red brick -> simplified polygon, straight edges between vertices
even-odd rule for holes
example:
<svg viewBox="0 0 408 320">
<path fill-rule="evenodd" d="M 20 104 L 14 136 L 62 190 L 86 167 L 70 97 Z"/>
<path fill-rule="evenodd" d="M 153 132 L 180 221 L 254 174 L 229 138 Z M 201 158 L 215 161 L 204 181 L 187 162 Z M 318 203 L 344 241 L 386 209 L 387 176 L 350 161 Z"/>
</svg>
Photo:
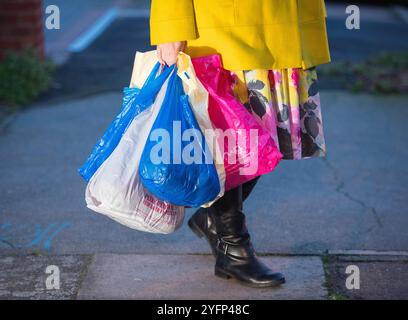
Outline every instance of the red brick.
<svg viewBox="0 0 408 320">
<path fill-rule="evenodd" d="M 41 9 L 41 2 L 39 1 L 26 0 L 24 1 L 7 1 L 1 0 L 0 5 L 0 11 L 15 12 L 19 12 L 21 13 L 27 11 L 38 10 L 39 6 Z"/>
<path fill-rule="evenodd" d="M 1 14 L 0 12 L 0 20 L 2 24 L 2 27 L 6 25 L 14 24 L 18 23 L 19 19 L 19 16 L 16 14 Z"/>
<path fill-rule="evenodd" d="M 39 32 L 43 29 L 43 25 L 41 24 L 33 24 L 26 23 L 22 24 L 19 24 L 15 26 L 9 26 L 11 27 L 7 30 L 12 30 L 17 34 L 35 34 Z"/>
<path fill-rule="evenodd" d="M 28 15 L 33 15 L 42 16 L 43 12 L 43 8 L 42 7 L 39 7 L 35 8 L 31 10 L 27 11 L 28 10 L 21 11 L 20 14 L 21 16 Z"/>
<path fill-rule="evenodd" d="M 0 41 L 0 47 L 3 48 L 14 47 L 18 45 L 20 43 L 16 40 L 12 39 L 3 39 L 1 40 Z"/>
<path fill-rule="evenodd" d="M 21 12 L 21 4 L 16 2 L 7 2 L 5 3 L 0 3 L 0 11 L 7 12 L 14 12 L 16 13 Z"/>
<path fill-rule="evenodd" d="M 8 15 L 9 14 L 15 14 L 20 16 L 26 14 L 35 14 L 42 15 L 42 8 L 41 1 L 20 0 L 7 1 L 9 0 L 0 0 L 0 16 L 4 15 L 4 14 Z"/>
<path fill-rule="evenodd" d="M 0 41 L 0 53 L 6 53 L 7 51 L 14 50 L 14 51 L 22 49 L 22 44 L 18 43 L 18 42 L 10 44 L 8 43 L 1 43 Z"/>
<path fill-rule="evenodd" d="M 2 25 L 0 29 L 0 57 L 4 56 L 4 52 L 9 49 L 18 50 L 24 48 L 31 47 L 35 48 L 39 55 L 39 56 L 43 56 L 44 48 L 44 42 L 42 9 L 41 0 L 0 0 L 0 18 Z"/>
<path fill-rule="evenodd" d="M 30 24 L 28 23 L 35 24 L 42 24 L 43 22 L 42 16 L 32 15 L 33 14 L 29 14 L 25 15 L 20 15 L 18 20 L 19 24 Z"/>
</svg>

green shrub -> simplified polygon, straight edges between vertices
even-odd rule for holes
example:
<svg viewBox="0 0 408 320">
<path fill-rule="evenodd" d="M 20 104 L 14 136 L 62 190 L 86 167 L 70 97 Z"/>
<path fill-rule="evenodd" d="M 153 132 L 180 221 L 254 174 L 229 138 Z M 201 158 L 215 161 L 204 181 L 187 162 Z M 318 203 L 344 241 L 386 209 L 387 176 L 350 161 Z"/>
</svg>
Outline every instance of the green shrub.
<svg viewBox="0 0 408 320">
<path fill-rule="evenodd" d="M 9 52 L 0 64 L 0 102 L 15 108 L 21 106 L 25 105 L 31 102 L 41 93 L 47 90 L 51 84 L 55 68 L 52 62 L 40 60 L 33 50 L 29 49 L 21 52 Z"/>
<path fill-rule="evenodd" d="M 406 93 L 408 90 L 408 52 L 403 52 L 401 53 L 384 53 L 369 59 L 363 64 L 355 66 L 353 70 L 356 78 L 356 81 L 362 83 L 366 91 L 370 92 L 383 94 L 400 93 Z"/>
<path fill-rule="evenodd" d="M 408 92 L 408 52 L 401 52 L 399 53 L 382 53 L 368 59 L 360 63 L 353 63 L 345 61 L 341 61 L 331 64 L 323 66 L 318 72 L 322 71 L 321 75 L 334 78 L 345 88 L 350 89 L 355 92 L 364 92 L 380 94 L 395 94 Z"/>
</svg>

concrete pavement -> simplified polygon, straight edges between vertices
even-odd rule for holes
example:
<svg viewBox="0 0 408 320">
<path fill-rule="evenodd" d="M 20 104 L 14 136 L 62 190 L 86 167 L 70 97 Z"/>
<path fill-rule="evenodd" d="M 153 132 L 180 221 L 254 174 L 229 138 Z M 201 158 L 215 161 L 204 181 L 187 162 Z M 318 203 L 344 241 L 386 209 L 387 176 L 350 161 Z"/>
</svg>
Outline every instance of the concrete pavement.
<svg viewBox="0 0 408 320">
<path fill-rule="evenodd" d="M 259 289 L 243 286 L 235 281 L 218 278 L 213 275 L 214 259 L 211 255 L 171 254 L 118 254 L 74 255 L 0 255 L 0 299 L 79 299 L 84 300 L 93 299 L 117 299 L 154 300 L 163 299 L 180 300 L 229 300 L 233 299 L 252 300 L 286 300 L 291 299 L 300 300 L 309 299 L 313 300 L 328 299 L 408 299 L 408 267 L 408 255 L 397 255 L 381 252 L 371 252 L 355 254 L 345 252 L 341 254 L 318 256 L 265 256 L 259 257 L 273 269 L 285 273 L 287 283 L 278 288 L 267 288 Z M 347 287 L 350 266 L 357 272 L 359 287 L 352 289 Z M 56 281 L 58 277 L 58 287 L 55 287 Z"/>
<path fill-rule="evenodd" d="M 205 255 L 96 255 L 90 267 L 89 272 L 82 283 L 78 299 L 152 299 L 191 299 L 196 300 L 219 299 L 327 299 L 327 292 L 324 286 L 324 273 L 321 260 L 317 257 L 261 257 L 271 268 L 284 272 L 289 281 L 280 288 L 265 288 L 261 289 L 244 287 L 233 280 L 222 279 L 214 276 L 214 257 Z"/>
<path fill-rule="evenodd" d="M 332 299 L 348 299 L 359 300 L 363 299 L 378 300 L 390 299 L 397 300 L 408 300 L 408 256 L 403 256 L 372 253 L 368 255 L 331 255 L 327 256 L 323 259 L 325 267 L 326 277 L 326 287 Z M 346 279 L 351 275 L 345 271 L 351 266 L 357 266 L 360 278 L 360 285 L 359 289 L 348 290 L 346 284 Z"/>
<path fill-rule="evenodd" d="M 82 279 L 85 275 L 88 267 L 91 261 L 91 256 L 81 255 L 67 255 L 49 256 L 32 254 L 34 255 L 24 255 L 0 256 L 0 265 L 1 269 L 0 278 L 0 300 L 9 299 L 17 300 L 22 299 L 38 300 L 39 299 L 75 299 L 77 295 Z M 53 286 L 51 290 L 50 284 L 55 285 L 57 284 L 46 280 L 51 274 L 56 275 L 54 267 L 58 267 L 58 288 Z"/>
</svg>

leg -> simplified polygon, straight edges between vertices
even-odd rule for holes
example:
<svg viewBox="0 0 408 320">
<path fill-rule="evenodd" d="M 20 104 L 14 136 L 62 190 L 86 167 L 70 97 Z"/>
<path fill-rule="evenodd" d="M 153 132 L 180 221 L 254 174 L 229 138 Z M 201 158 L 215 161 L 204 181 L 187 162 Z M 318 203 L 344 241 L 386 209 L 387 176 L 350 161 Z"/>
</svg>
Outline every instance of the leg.
<svg viewBox="0 0 408 320">
<path fill-rule="evenodd" d="M 259 180 L 260 176 L 259 176 L 255 178 L 254 179 L 247 182 L 243 184 L 242 189 L 242 196 L 244 202 L 248 197 L 252 191 Z"/>
<path fill-rule="evenodd" d="M 216 255 L 216 246 L 218 239 L 213 215 L 215 211 L 214 207 L 215 203 L 211 208 L 201 208 L 195 212 L 189 220 L 188 224 L 190 228 L 195 234 L 201 238 L 205 237 L 209 244 L 211 249 L 214 256 Z M 242 185 L 242 200 L 245 201 L 248 197 L 252 191 L 256 184 L 259 179 L 259 177 L 247 182 Z M 216 203 L 221 199 L 221 197 Z"/>
<path fill-rule="evenodd" d="M 249 233 L 246 226 L 244 213 L 242 211 L 242 185 L 229 191 L 213 205 L 215 210 L 213 216 L 218 236 L 218 240 L 216 248 L 216 254 L 215 275 L 226 278 L 233 278 L 248 286 L 257 287 L 267 287 L 280 285 L 285 282 L 284 276 L 269 269 L 257 256 L 253 247 Z"/>
<path fill-rule="evenodd" d="M 215 210 L 214 205 L 210 208 L 201 208 L 195 212 L 189 220 L 188 224 L 192 231 L 200 237 L 205 237 L 209 243 L 213 254 L 216 255 L 216 246 L 218 239 L 214 221 L 214 214 Z M 253 72 L 248 74 L 248 79 L 246 79 L 246 73 L 242 71 L 236 71 L 235 73 L 238 78 L 237 84 L 233 87 L 235 97 L 244 105 L 249 108 L 251 104 L 249 97 L 250 90 L 248 89 L 247 82 L 251 81 L 253 77 L 262 77 L 267 78 L 268 72 L 259 71 Z M 242 185 L 242 201 L 246 200 L 252 191 L 260 177 L 247 182 Z M 263 101 L 259 101 L 253 98 L 251 102 L 261 106 Z M 253 95 L 254 97 L 258 97 L 260 95 Z M 224 195 L 218 202 L 225 197 Z"/>
</svg>

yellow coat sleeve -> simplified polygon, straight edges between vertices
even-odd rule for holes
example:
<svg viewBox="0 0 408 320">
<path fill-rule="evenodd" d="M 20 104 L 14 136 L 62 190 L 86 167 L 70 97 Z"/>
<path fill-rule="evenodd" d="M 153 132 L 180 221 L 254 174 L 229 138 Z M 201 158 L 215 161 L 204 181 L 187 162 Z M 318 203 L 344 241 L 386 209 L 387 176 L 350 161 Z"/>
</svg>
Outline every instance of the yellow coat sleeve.
<svg viewBox="0 0 408 320">
<path fill-rule="evenodd" d="M 181 41 L 196 39 L 198 36 L 196 27 L 193 0 L 152 0 L 151 4 L 150 27 L 151 44 L 153 45 L 170 42 Z"/>
<path fill-rule="evenodd" d="M 328 16 L 327 13 L 327 9 L 325 4 L 325 0 L 321 0 L 322 4 L 322 7 L 324 15 L 327 19 Z"/>
</svg>

